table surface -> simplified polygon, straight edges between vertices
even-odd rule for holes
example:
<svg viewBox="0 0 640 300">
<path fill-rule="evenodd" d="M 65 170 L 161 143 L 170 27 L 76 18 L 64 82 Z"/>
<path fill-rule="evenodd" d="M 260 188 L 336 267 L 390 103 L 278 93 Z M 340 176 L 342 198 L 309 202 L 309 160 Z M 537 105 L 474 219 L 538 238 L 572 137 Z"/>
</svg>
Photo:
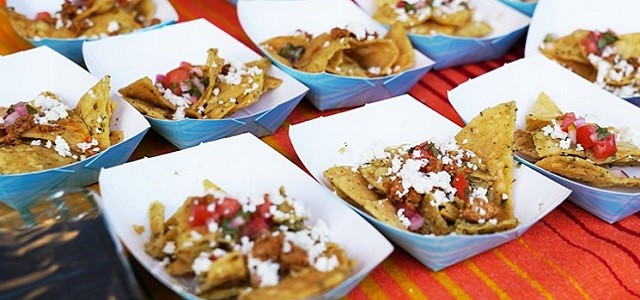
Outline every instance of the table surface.
<svg viewBox="0 0 640 300">
<path fill-rule="evenodd" d="M 608 224 L 578 207 L 569 201 L 565 201 L 519 238 L 438 272 L 431 271 L 399 247 L 344 298 L 349 299 L 442 299 L 497 298 L 501 299 L 600 298 L 621 299 L 640 298 L 640 212 L 614 224 Z M 523 57 L 524 43 L 523 38 L 501 59 L 460 66 L 427 73 L 409 92 L 416 99 L 458 124 L 463 124 L 448 100 L 447 92 L 463 82 Z M 235 7 L 224 0 L 171 0 L 182 21 L 200 18 L 205 18 L 240 41 L 257 51 L 239 25 Z M 340 112 L 345 110 L 319 111 L 306 101 L 302 101 L 274 134 L 261 139 L 297 165 L 304 168 L 294 151 L 288 135 L 289 125 Z M 149 131 L 133 154 L 131 160 L 173 152 L 175 148 L 155 132 Z M 133 260 L 134 269 L 146 295 L 155 299 L 170 299 L 179 297 L 158 282 Z M 31 48 L 30 44 L 17 36 L 6 19 L 0 19 L 0 56 Z M 5 0 L 0 0 L 0 5 L 6 5 Z"/>
</svg>

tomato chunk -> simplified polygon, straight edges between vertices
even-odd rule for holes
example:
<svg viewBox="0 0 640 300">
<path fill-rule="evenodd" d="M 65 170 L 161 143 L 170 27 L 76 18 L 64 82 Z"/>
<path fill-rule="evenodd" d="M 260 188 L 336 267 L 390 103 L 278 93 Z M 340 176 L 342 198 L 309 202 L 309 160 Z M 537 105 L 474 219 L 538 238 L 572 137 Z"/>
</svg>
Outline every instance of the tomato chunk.
<svg viewBox="0 0 640 300">
<path fill-rule="evenodd" d="M 226 197 L 216 206 L 216 212 L 219 212 L 223 218 L 227 218 L 233 216 L 240 210 L 241 206 L 241 205 L 237 200 L 232 198 Z"/>
<path fill-rule="evenodd" d="M 456 196 L 461 199 L 466 200 L 467 198 L 467 190 L 469 185 L 465 175 L 461 172 L 458 172 L 454 177 L 452 184 L 453 187 L 456 188 Z"/>
<path fill-rule="evenodd" d="M 576 122 L 576 117 L 574 113 L 572 112 L 568 113 L 565 113 L 562 118 L 561 129 L 562 131 L 567 132 L 568 132 L 569 128 L 570 125 L 574 124 L 575 120 Z"/>
<path fill-rule="evenodd" d="M 600 140 L 594 144 L 593 148 L 594 156 L 598 159 L 605 159 L 610 156 L 617 152 L 617 147 L 615 139 L 615 134 L 611 134 L 604 138 L 605 139 Z"/>
<path fill-rule="evenodd" d="M 47 20 L 51 18 L 51 14 L 48 12 L 40 12 L 36 14 L 35 20 Z"/>
<path fill-rule="evenodd" d="M 597 131 L 598 126 L 594 124 L 585 124 L 577 128 L 576 139 L 579 144 L 581 144 L 584 149 L 591 149 L 595 144 L 598 140 L 596 131 Z"/>
</svg>

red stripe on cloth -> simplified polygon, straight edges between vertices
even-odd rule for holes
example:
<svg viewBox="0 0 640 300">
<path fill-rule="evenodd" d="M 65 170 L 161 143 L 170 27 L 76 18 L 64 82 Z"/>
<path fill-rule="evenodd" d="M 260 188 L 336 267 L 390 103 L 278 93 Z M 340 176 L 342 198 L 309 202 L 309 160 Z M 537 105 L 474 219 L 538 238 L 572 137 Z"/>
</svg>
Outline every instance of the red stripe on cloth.
<svg viewBox="0 0 640 300">
<path fill-rule="evenodd" d="M 411 279 L 427 298 L 436 299 L 451 299 L 454 297 L 433 277 L 433 272 L 419 262 L 402 249 L 397 248 L 390 257 L 398 266 L 404 270 L 406 276 Z"/>
</svg>

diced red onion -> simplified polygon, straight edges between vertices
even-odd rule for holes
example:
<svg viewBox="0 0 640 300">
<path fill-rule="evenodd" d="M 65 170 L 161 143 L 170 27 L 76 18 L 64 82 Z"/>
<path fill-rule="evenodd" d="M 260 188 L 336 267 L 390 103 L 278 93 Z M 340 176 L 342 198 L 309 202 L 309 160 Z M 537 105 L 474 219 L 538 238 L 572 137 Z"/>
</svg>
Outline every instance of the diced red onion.
<svg viewBox="0 0 640 300">
<path fill-rule="evenodd" d="M 199 78 L 195 77 L 192 81 L 196 87 L 197 87 L 201 94 L 204 93 L 205 88 L 201 81 L 200 82 Z"/>
<path fill-rule="evenodd" d="M 203 73 L 202 69 L 198 67 L 195 67 L 191 69 L 192 72 L 198 76 L 203 76 Z"/>
<path fill-rule="evenodd" d="M 585 118 L 583 117 L 578 117 L 574 122 L 575 127 L 578 128 L 583 125 L 584 125 L 585 121 Z"/>
<path fill-rule="evenodd" d="M 156 77 L 155 82 L 156 80 L 156 84 L 160 83 L 164 83 L 164 82 L 166 78 L 166 76 L 162 74 L 157 74 Z"/>
<path fill-rule="evenodd" d="M 185 82 L 180 82 L 180 89 L 182 92 L 186 92 L 190 90 L 192 88 Z"/>
<path fill-rule="evenodd" d="M 411 231 L 415 231 L 419 229 L 424 225 L 425 221 L 425 220 L 420 214 L 416 213 L 413 216 L 409 217 L 408 217 L 411 223 L 408 228 Z"/>
<path fill-rule="evenodd" d="M 576 144 L 577 142 L 577 131 L 574 127 L 573 129 L 569 130 L 567 134 L 570 139 L 572 144 Z"/>
<path fill-rule="evenodd" d="M 3 117 L 4 122 L 3 125 L 5 128 L 15 123 L 20 117 L 28 115 L 28 111 L 26 107 L 26 103 L 24 102 L 19 102 L 15 104 L 14 103 L 14 108 L 13 112 Z"/>
<path fill-rule="evenodd" d="M 242 216 L 237 215 L 239 216 L 234 217 L 229 224 L 232 228 L 237 228 L 245 223 L 245 221 L 242 217 Z"/>
</svg>

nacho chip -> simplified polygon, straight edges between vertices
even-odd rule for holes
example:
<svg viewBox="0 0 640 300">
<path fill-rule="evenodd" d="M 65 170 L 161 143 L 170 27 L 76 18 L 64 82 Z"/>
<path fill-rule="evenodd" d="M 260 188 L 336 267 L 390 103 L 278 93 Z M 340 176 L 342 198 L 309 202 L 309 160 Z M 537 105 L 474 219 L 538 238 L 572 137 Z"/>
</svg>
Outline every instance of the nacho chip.
<svg viewBox="0 0 640 300">
<path fill-rule="evenodd" d="M 400 229 L 407 229 L 403 224 L 398 218 L 397 213 L 396 215 L 397 210 L 391 202 L 387 199 L 380 199 L 382 200 L 371 201 L 365 202 L 363 206 L 364 210 L 371 214 L 375 218 L 393 227 L 399 228 Z"/>
<path fill-rule="evenodd" d="M 393 65 L 392 71 L 396 73 L 401 72 L 410 68 L 413 67 L 415 58 L 414 49 L 409 38 L 406 30 L 402 26 L 398 25 L 392 25 L 389 30 L 385 36 L 385 38 L 392 40 L 396 45 L 399 51 L 398 57 Z"/>
<path fill-rule="evenodd" d="M 525 155 L 532 159 L 539 159 L 541 158 L 536 151 L 535 143 L 534 142 L 531 133 L 521 130 L 516 130 L 515 135 L 515 145 L 516 151 L 520 152 L 520 153 Z"/>
<path fill-rule="evenodd" d="M 487 22 L 481 21 L 469 21 L 465 25 L 458 27 L 455 31 L 454 35 L 458 36 L 467 37 L 483 37 L 488 35 L 494 30 Z"/>
<path fill-rule="evenodd" d="M 400 51 L 394 41 L 389 39 L 379 39 L 360 41 L 354 39 L 350 39 L 350 48 L 344 53 L 355 60 L 365 69 L 375 75 L 384 74 L 390 74 L 395 62 L 399 59 Z"/>
<path fill-rule="evenodd" d="M 329 61 L 335 54 L 337 52 L 350 47 L 349 40 L 345 37 L 335 34 L 324 33 L 312 39 L 308 48 L 306 48 L 299 61 L 291 63 L 293 67 L 306 72 L 317 73 L 325 71 Z"/>
<path fill-rule="evenodd" d="M 0 7 L 0 14 L 3 14 L 7 16 L 13 28 L 20 36 L 28 38 L 43 37 L 59 38 L 63 39 L 68 38 L 72 38 L 76 36 L 74 32 L 64 27 L 56 29 L 55 24 L 51 24 L 41 20 L 31 20 L 19 13 L 15 12 L 13 8 L 7 7 Z"/>
<path fill-rule="evenodd" d="M 427 21 L 417 25 L 410 28 L 410 32 L 415 34 L 428 35 L 435 35 L 439 34 L 450 35 L 454 35 L 457 27 L 445 25 L 431 21 Z"/>
<path fill-rule="evenodd" d="M 19 137 L 24 138 L 38 139 L 47 140 L 53 142 L 56 140 L 57 136 L 61 136 L 69 145 L 72 151 L 79 153 L 85 152 L 77 146 L 80 143 L 90 142 L 92 138 L 88 127 L 80 116 L 73 111 L 68 111 L 69 114 L 67 118 L 58 120 L 51 126 L 42 127 L 38 126 L 34 127 L 24 133 Z"/>
<path fill-rule="evenodd" d="M 54 149 L 30 145 L 21 144 L 13 146 L 0 146 L 0 174 L 13 174 L 40 171 L 60 167 L 76 162 L 76 160 L 69 156 L 65 157 L 58 154 Z"/>
<path fill-rule="evenodd" d="M 465 9 L 451 13 L 443 13 L 441 8 L 434 8 L 434 13 L 430 20 L 443 25 L 447 25 L 457 27 L 461 27 L 468 23 L 472 19 L 473 15 L 473 10 L 469 9 Z"/>
<path fill-rule="evenodd" d="M 116 107 L 116 103 L 110 100 L 110 76 L 106 75 L 86 93 L 81 97 L 74 110 L 82 119 L 88 127 L 90 135 L 98 141 L 98 146 L 103 150 L 107 148 L 111 145 L 110 140 L 110 131 L 111 119 Z"/>
<path fill-rule="evenodd" d="M 461 148 L 472 150 L 478 157 L 482 158 L 483 163 L 487 166 L 489 173 L 495 176 L 495 180 L 492 186 L 494 204 L 506 207 L 503 211 L 505 213 L 497 219 L 501 220 L 513 218 L 512 200 L 513 170 L 513 162 L 514 142 L 516 111 L 516 105 L 514 100 L 482 111 L 479 116 L 474 117 L 455 137 Z"/>
<path fill-rule="evenodd" d="M 143 102 L 147 103 L 153 107 L 159 108 L 163 110 L 175 111 L 178 107 L 162 96 L 149 77 L 144 77 L 118 90 L 121 95 L 127 99 L 132 99 L 139 100 L 136 102 Z"/>
<path fill-rule="evenodd" d="M 552 123 L 552 121 L 562 117 L 563 113 L 545 92 L 541 92 L 535 102 L 533 106 L 529 112 L 525 117 L 526 131 L 532 131 L 540 129 Z"/>
<path fill-rule="evenodd" d="M 580 45 L 580 40 L 587 35 L 588 31 L 579 29 L 581 30 L 576 30 L 569 35 L 556 39 L 543 45 L 540 49 L 541 53 L 553 59 L 556 58 L 575 62 L 588 65 L 590 62 L 583 53 L 582 47 Z"/>
<path fill-rule="evenodd" d="M 324 177 L 329 180 L 336 190 L 340 190 L 361 207 L 365 206 L 367 202 L 377 201 L 379 198 L 378 194 L 368 188 L 368 183 L 361 175 L 352 171 L 350 166 L 337 166 L 328 169 L 323 172 Z"/>
<path fill-rule="evenodd" d="M 617 177 L 608 169 L 594 164 L 585 159 L 572 156 L 551 156 L 536 162 L 536 165 L 548 171 L 569 178 L 579 180 L 598 187 L 611 187 L 615 186 L 634 187 L 640 187 L 640 178 L 623 178 Z"/>
</svg>

